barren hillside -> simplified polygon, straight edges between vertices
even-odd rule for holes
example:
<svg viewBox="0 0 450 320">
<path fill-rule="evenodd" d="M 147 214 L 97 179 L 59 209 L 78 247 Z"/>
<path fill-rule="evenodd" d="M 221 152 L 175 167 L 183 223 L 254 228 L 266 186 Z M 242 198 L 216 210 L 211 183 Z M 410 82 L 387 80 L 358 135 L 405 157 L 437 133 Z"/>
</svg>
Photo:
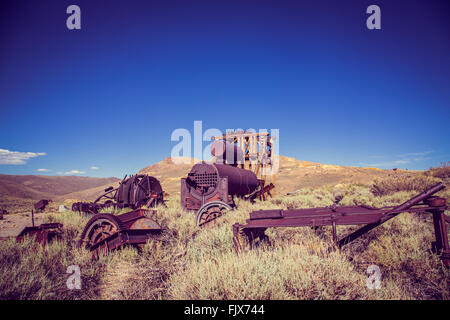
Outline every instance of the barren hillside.
<svg viewBox="0 0 450 320">
<path fill-rule="evenodd" d="M 362 183 L 370 183 L 374 178 L 385 176 L 393 172 L 390 170 L 384 170 L 376 168 L 368 168 L 341 166 L 307 162 L 288 157 L 280 156 L 280 167 L 275 179 L 277 194 L 282 195 L 306 187 L 318 187 L 328 185 L 334 185 L 345 182 Z M 180 178 L 186 177 L 194 162 L 199 160 L 192 160 L 191 164 L 184 164 L 178 165 L 173 162 L 171 158 L 167 158 L 156 164 L 143 168 L 139 173 L 146 173 L 154 176 L 159 179 L 165 191 L 171 195 L 179 195 L 180 189 Z M 409 171 L 412 175 L 416 172 Z M 403 169 L 398 171 L 406 172 Z"/>
<path fill-rule="evenodd" d="M 180 193 L 180 179 L 187 176 L 188 173 L 194 164 L 195 163 L 200 161 L 196 159 L 190 159 L 188 160 L 184 159 L 188 163 L 175 164 L 171 157 L 169 157 L 156 164 L 141 169 L 139 173 L 144 174 L 148 174 L 153 176 L 157 178 L 160 182 L 165 192 L 167 192 L 170 196 L 179 195 Z"/>
<path fill-rule="evenodd" d="M 280 166 L 279 171 L 275 178 L 276 194 L 281 195 L 307 187 L 318 187 L 348 182 L 368 184 L 372 182 L 374 178 L 386 176 L 393 172 L 390 170 L 384 170 L 376 168 L 367 168 L 343 166 L 315 163 L 303 161 L 288 157 L 280 156 Z M 140 174 L 148 174 L 157 178 L 161 183 L 164 191 L 168 193 L 170 197 L 178 197 L 180 192 L 180 179 L 187 176 L 194 163 L 200 161 L 196 159 L 189 159 L 187 163 L 177 164 L 169 157 L 157 163 L 144 168 L 139 171 Z M 104 192 L 105 188 L 118 185 L 119 179 L 107 182 L 103 184 L 88 188 L 58 195 L 55 199 L 60 200 L 74 200 L 93 201 Z M 399 171 L 415 174 L 417 172 L 400 170 Z"/>
<path fill-rule="evenodd" d="M 63 195 L 116 182 L 120 179 L 114 177 L 108 178 L 98 178 L 74 176 L 50 176 L 28 175 L 6 175 L 0 174 L 0 198 L 11 197 L 29 199 L 41 199 L 45 198 L 52 199 Z"/>
<path fill-rule="evenodd" d="M 278 195 L 282 195 L 307 187 L 320 187 L 328 185 L 334 185 L 347 182 L 367 184 L 371 183 L 376 177 L 383 177 L 392 174 L 392 170 L 386 170 L 375 168 L 370 168 L 343 166 L 316 163 L 305 161 L 300 161 L 293 158 L 280 156 L 280 168 L 275 180 Z M 401 170 L 397 170 L 400 172 L 408 172 L 414 175 L 416 172 Z"/>
<path fill-rule="evenodd" d="M 119 185 L 120 180 L 118 178 L 117 181 L 113 181 L 113 182 L 91 188 L 86 189 L 58 196 L 54 199 L 61 201 L 65 201 L 64 200 L 76 202 L 77 201 L 93 201 L 101 195 L 103 194 L 105 189 L 111 186 L 114 187 L 120 186 Z"/>
</svg>

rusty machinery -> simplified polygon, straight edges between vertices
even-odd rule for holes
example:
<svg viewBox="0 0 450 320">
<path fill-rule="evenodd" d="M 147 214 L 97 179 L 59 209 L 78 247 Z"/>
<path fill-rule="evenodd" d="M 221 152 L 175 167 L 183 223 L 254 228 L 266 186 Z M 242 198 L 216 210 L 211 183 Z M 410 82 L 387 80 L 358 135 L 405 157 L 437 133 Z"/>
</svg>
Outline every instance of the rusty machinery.
<svg viewBox="0 0 450 320">
<path fill-rule="evenodd" d="M 161 239 L 162 229 L 158 223 L 149 217 L 151 213 L 148 209 L 139 209 L 119 215 L 115 215 L 108 213 L 94 215 L 86 224 L 80 236 L 79 245 L 89 250 L 93 253 L 93 258 L 97 257 L 102 253 L 106 254 L 111 251 L 127 245 L 135 246 L 146 243 L 150 239 Z M 21 242 L 28 237 L 44 246 L 55 240 L 61 240 L 63 232 L 63 224 L 59 223 L 45 223 L 38 226 L 34 226 L 34 211 L 32 211 L 32 227 L 26 227 L 20 232 L 16 238 L 16 242 Z"/>
<path fill-rule="evenodd" d="M 259 192 L 258 196 L 264 201 L 267 195 L 271 197 L 275 186 L 275 172 L 274 168 L 276 168 L 278 159 L 274 149 L 275 136 L 273 137 L 267 132 L 251 132 L 239 131 L 237 132 L 228 132 L 221 136 L 213 137 L 213 142 L 211 146 L 211 152 L 213 156 L 213 162 L 220 163 L 224 163 L 228 164 L 252 171 L 260 180 L 264 180 L 264 189 Z"/>
<path fill-rule="evenodd" d="M 114 250 L 126 245 L 131 245 L 135 246 L 140 244 L 144 244 L 150 239 L 157 239 L 161 236 L 162 230 L 161 226 L 155 221 L 148 217 L 151 212 L 146 209 L 139 209 L 119 215 L 115 215 L 107 213 L 103 214 L 97 214 L 90 219 L 82 232 L 80 240 L 80 245 L 93 252 L 93 256 L 98 256 L 99 253 L 107 253 L 112 250 Z"/>
<path fill-rule="evenodd" d="M 181 178 L 181 205 L 186 210 L 195 210 L 197 213 L 196 217 L 198 226 L 201 226 L 217 218 L 236 206 L 234 198 L 238 197 L 252 202 L 256 199 L 265 200 L 267 195 L 271 195 L 271 191 L 274 187 L 273 183 L 267 184 L 264 167 L 270 168 L 268 160 L 271 154 L 271 139 L 268 133 L 255 134 L 242 132 L 216 137 L 211 145 L 211 153 L 213 157 L 211 164 L 203 161 L 194 165 L 186 178 Z M 259 145 L 263 146 L 258 149 Z"/>
<path fill-rule="evenodd" d="M 441 255 L 442 260 L 446 266 L 450 266 L 450 251 L 446 223 L 450 223 L 450 217 L 446 216 L 444 212 L 448 208 L 444 199 L 432 195 L 445 188 L 443 184 L 439 183 L 396 207 L 390 207 L 376 208 L 364 206 L 340 206 L 334 205 L 330 207 L 289 210 L 264 210 L 251 212 L 250 217 L 244 225 L 237 223 L 233 225 L 233 241 L 237 252 L 242 250 L 242 240 L 246 239 L 251 246 L 267 238 L 264 233 L 267 228 L 274 227 L 304 227 L 331 226 L 334 243 L 338 248 L 349 243 L 378 226 L 404 212 L 424 213 L 432 215 L 436 240 L 432 245 L 433 251 Z M 363 225 L 362 227 L 338 240 L 336 225 Z"/>
<path fill-rule="evenodd" d="M 234 197 L 237 196 L 246 199 L 251 199 L 256 197 L 256 192 L 262 188 L 264 182 L 258 179 L 254 173 L 248 170 L 243 169 L 224 164 L 210 163 L 202 162 L 194 165 L 186 178 L 182 178 L 181 183 L 181 204 L 184 209 L 189 210 L 197 210 L 197 224 L 202 225 L 213 220 L 229 210 L 235 207 Z"/>
<path fill-rule="evenodd" d="M 44 245 L 44 246 L 56 239 L 60 239 L 63 232 L 63 225 L 60 223 L 45 223 L 38 226 L 25 227 L 17 236 L 16 239 L 17 242 L 21 242 L 27 237 L 34 238 L 35 241 Z"/>
<path fill-rule="evenodd" d="M 32 227 L 25 227 L 16 237 L 16 242 L 21 242 L 27 237 L 31 238 L 35 241 L 42 244 L 44 246 L 56 239 L 60 239 L 63 233 L 63 224 L 59 223 L 45 223 L 35 227 L 34 220 L 34 213 L 33 209 L 31 213 L 32 223 Z"/>
<path fill-rule="evenodd" d="M 92 203 L 85 203 L 81 202 L 73 204 L 72 210 L 95 214 L 86 224 L 81 234 L 79 244 L 89 250 L 93 252 L 93 257 L 98 257 L 100 253 L 108 253 L 109 251 L 117 249 L 127 245 L 137 246 L 141 244 L 145 244 L 149 239 L 159 239 L 162 233 L 162 228 L 158 223 L 148 216 L 154 211 L 140 208 L 142 207 L 155 207 L 157 204 L 164 203 L 164 193 L 159 181 L 155 178 L 151 176 L 143 174 L 138 174 L 127 178 L 126 175 L 117 188 L 110 187 L 105 189 L 105 193 L 100 196 Z M 98 213 L 101 208 L 130 208 L 135 210 L 118 215 L 110 213 Z"/>
<path fill-rule="evenodd" d="M 34 207 L 36 211 L 41 211 L 45 210 L 45 209 L 49 204 L 49 203 L 53 202 L 52 200 L 42 199 L 34 204 Z"/>
<path fill-rule="evenodd" d="M 136 209 L 144 206 L 148 208 L 151 207 L 155 207 L 157 204 L 164 203 L 163 191 L 159 180 L 151 176 L 143 174 L 137 174 L 130 177 L 125 176 L 117 188 L 110 187 L 106 189 L 104 193 L 97 198 L 94 202 L 77 202 L 72 205 L 72 211 L 79 211 L 93 214 L 97 214 L 101 209 L 109 207 L 124 208 L 128 207 L 132 209 Z"/>
</svg>

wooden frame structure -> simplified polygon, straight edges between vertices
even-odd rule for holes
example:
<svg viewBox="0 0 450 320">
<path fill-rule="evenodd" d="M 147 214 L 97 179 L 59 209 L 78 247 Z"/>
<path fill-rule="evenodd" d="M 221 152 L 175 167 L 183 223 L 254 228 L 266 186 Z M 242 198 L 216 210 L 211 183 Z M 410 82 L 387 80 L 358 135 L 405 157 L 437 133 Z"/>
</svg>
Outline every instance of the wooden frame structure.
<svg viewBox="0 0 450 320">
<path fill-rule="evenodd" d="M 239 132 L 228 132 L 220 136 L 213 137 L 213 140 L 220 140 L 225 141 L 243 151 L 243 162 L 238 162 L 238 166 L 244 169 L 254 172 L 259 179 L 264 181 L 264 187 L 259 196 L 265 200 L 266 195 L 272 196 L 275 185 L 275 181 L 274 166 L 278 160 L 277 155 L 273 149 L 275 137 L 272 137 L 269 132 L 261 132 L 257 133 L 253 132 L 237 131 Z"/>
</svg>

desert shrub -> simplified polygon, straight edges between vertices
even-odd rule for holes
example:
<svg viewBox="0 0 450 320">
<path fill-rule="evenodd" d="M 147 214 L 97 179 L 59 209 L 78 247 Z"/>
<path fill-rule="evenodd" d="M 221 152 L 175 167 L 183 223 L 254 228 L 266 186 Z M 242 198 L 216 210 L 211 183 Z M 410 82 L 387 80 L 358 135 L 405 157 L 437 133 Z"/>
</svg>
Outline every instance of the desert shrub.
<svg viewBox="0 0 450 320">
<path fill-rule="evenodd" d="M 74 240 L 82 231 L 84 227 L 90 219 L 91 217 L 90 215 L 86 215 L 82 213 L 76 212 L 68 211 L 57 213 L 50 213 L 45 216 L 44 221 L 48 223 L 51 222 L 58 222 L 64 224 L 64 230 L 72 235 L 70 240 Z"/>
<path fill-rule="evenodd" d="M 123 214 L 133 210 L 134 209 L 128 208 L 117 208 L 110 206 L 112 207 L 106 207 L 99 210 L 99 213 L 108 213 L 112 214 L 117 215 Z"/>
<path fill-rule="evenodd" d="M 68 211 L 63 213 L 48 213 L 44 222 L 64 222 L 64 236 L 62 241 L 55 241 L 45 247 L 27 238 L 21 243 L 17 243 L 14 238 L 0 242 L 0 299 L 89 299 L 95 297 L 96 285 L 101 277 L 98 271 L 102 269 L 102 261 L 91 262 L 91 253 L 77 246 L 77 238 L 88 218 L 76 213 Z M 69 276 L 66 272 L 69 265 L 77 265 L 81 268 L 82 290 L 69 290 L 66 285 L 66 281 Z"/>
<path fill-rule="evenodd" d="M 382 272 L 383 284 L 391 291 L 399 292 L 401 299 L 442 299 L 446 300 L 450 298 L 450 293 L 448 285 L 448 280 L 450 276 L 449 270 L 443 265 L 438 256 L 431 253 L 431 242 L 435 239 L 431 217 L 426 217 L 426 221 L 421 220 L 416 214 L 404 213 L 376 229 L 376 236 L 371 238 L 369 242 L 364 245 L 362 250 L 355 250 L 351 248 L 349 252 L 360 266 L 362 272 L 370 263 L 378 266 Z"/>
<path fill-rule="evenodd" d="M 382 196 L 392 194 L 396 192 L 403 191 L 413 191 L 422 192 L 426 190 L 435 184 L 442 181 L 439 179 L 421 174 L 410 175 L 404 174 L 393 174 L 385 178 L 375 179 L 371 188 L 372 193 L 377 196 Z"/>
<path fill-rule="evenodd" d="M 96 286 L 99 281 L 103 263 L 100 261 L 92 262 L 90 252 L 64 242 L 54 242 L 44 248 L 32 240 L 28 239 L 21 243 L 16 243 L 15 239 L 9 240 L 0 242 L 0 255 L 1 259 L 0 270 L 0 299 L 91 299 L 96 297 Z M 68 278 L 67 269 L 70 265 L 79 265 L 81 273 L 82 290 L 68 290 L 66 283 Z"/>
<path fill-rule="evenodd" d="M 139 251 L 130 247 L 115 251 L 107 257 L 108 261 L 101 279 L 98 289 L 100 299 L 128 299 L 141 300 L 168 299 L 168 278 L 177 271 L 184 262 L 183 258 L 186 254 L 187 247 L 199 231 L 199 227 L 196 226 L 193 214 L 180 209 L 178 201 L 169 200 L 166 206 L 158 206 L 156 212 L 150 217 L 159 222 L 163 229 L 163 235 L 158 239 L 150 239 L 146 244 L 141 246 Z"/>
<path fill-rule="evenodd" d="M 306 247 L 296 245 L 275 248 L 255 250 L 238 255 L 231 251 L 222 253 L 211 252 L 200 260 L 189 261 L 183 271 L 173 275 L 170 279 L 169 293 L 173 299 L 319 299 L 354 299 L 361 298 L 365 295 L 364 280 L 358 273 L 353 272 L 353 268 L 346 258 L 336 251 L 324 252 L 320 255 L 309 253 Z"/>
<path fill-rule="evenodd" d="M 289 210 L 294 209 L 310 207 L 328 206 L 332 204 L 334 199 L 333 193 L 330 189 L 326 188 L 305 188 L 299 190 L 294 195 L 286 196 L 281 198 L 277 198 L 269 199 L 268 203 L 274 207 L 272 208 L 280 208 Z"/>
<path fill-rule="evenodd" d="M 257 248 L 237 255 L 233 249 L 232 226 L 235 222 L 244 223 L 251 211 L 278 208 L 285 209 L 330 206 L 339 195 L 341 205 L 361 204 L 378 207 L 398 205 L 421 190 L 412 189 L 376 196 L 370 186 L 347 183 L 331 187 L 301 189 L 292 196 L 277 197 L 265 202 L 250 203 L 237 198 L 238 208 L 202 228 L 195 225 L 195 213 L 182 211 L 178 199 L 171 199 L 165 207 L 160 205 L 151 217 L 162 225 L 164 232 L 160 240 L 151 240 L 139 249 L 128 247 L 113 252 L 96 260 L 91 260 L 91 253 L 76 246 L 80 234 L 89 217 L 76 212 L 46 213 L 47 221 L 63 222 L 65 230 L 65 240 L 43 249 L 28 240 L 20 245 L 12 240 L 0 242 L 0 299 L 449 299 L 448 270 L 443 267 L 440 259 L 429 251 L 434 235 L 431 217 L 405 213 L 376 228 L 338 251 L 332 248 L 331 227 L 309 228 L 270 228 L 265 231 L 269 241 L 265 241 Z M 77 263 L 81 268 L 83 290 L 67 290 L 65 283 L 68 276 L 66 267 Z M 366 270 L 371 263 L 379 266 L 382 273 L 381 289 L 369 290 L 366 285 L 367 277 Z M 338 233 L 341 237 L 357 229 L 357 226 L 338 226 Z M 443 196 L 450 199 L 450 191 L 443 190 Z"/>
<path fill-rule="evenodd" d="M 179 266 L 183 252 L 175 245 L 152 240 L 144 246 L 140 253 L 135 249 L 130 247 L 111 253 L 100 282 L 98 289 L 100 299 L 121 299 L 146 300 L 167 299 L 167 281 L 169 277 Z"/>
<path fill-rule="evenodd" d="M 10 214 L 27 212 L 31 212 L 31 209 L 36 201 L 37 200 L 29 199 L 25 199 L 5 196 L 1 196 L 0 199 L 0 209 L 7 209 L 8 213 Z"/>
<path fill-rule="evenodd" d="M 426 174 L 442 179 L 446 179 L 450 178 L 450 161 L 446 163 L 445 162 L 440 164 L 442 165 L 435 167 L 431 167 L 426 173 Z"/>
</svg>

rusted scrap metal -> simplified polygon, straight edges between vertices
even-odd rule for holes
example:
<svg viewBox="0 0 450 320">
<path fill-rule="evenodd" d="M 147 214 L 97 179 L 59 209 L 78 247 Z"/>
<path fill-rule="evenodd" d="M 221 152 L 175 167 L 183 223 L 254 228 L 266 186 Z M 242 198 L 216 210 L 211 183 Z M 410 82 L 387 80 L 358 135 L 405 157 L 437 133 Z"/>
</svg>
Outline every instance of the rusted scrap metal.
<svg viewBox="0 0 450 320">
<path fill-rule="evenodd" d="M 8 214 L 8 211 L 3 209 L 0 209 L 0 220 L 1 220 L 5 217 L 3 216 Z"/>
<path fill-rule="evenodd" d="M 273 149 L 275 137 L 273 137 L 267 132 L 259 132 L 240 131 L 236 132 L 228 132 L 220 136 L 213 137 L 213 142 L 211 146 L 212 161 L 216 163 L 227 164 L 240 167 L 240 168 L 252 171 L 259 179 L 264 181 L 264 185 L 272 185 L 270 189 L 266 188 L 258 191 L 258 196 L 260 200 L 265 200 L 267 193 L 265 193 L 266 190 L 271 191 L 275 186 L 276 160 L 276 156 Z"/>
<path fill-rule="evenodd" d="M 40 211 L 46 210 L 45 209 L 49 203 L 53 202 L 52 200 L 42 199 L 34 204 L 34 206 L 35 210 Z"/>
<path fill-rule="evenodd" d="M 63 233 L 63 224 L 59 223 L 45 223 L 38 226 L 34 226 L 34 211 L 32 211 L 32 227 L 26 227 L 17 235 L 16 240 L 18 242 L 22 242 L 26 237 L 33 238 L 35 242 L 40 243 L 45 246 L 53 240 L 60 239 Z"/>
<path fill-rule="evenodd" d="M 211 146 L 212 155 L 216 158 L 216 162 L 221 163 L 234 164 L 253 171 L 260 178 L 265 180 L 267 174 L 271 175 L 274 163 L 272 161 L 272 157 L 274 154 L 273 146 L 275 137 L 273 137 L 267 132 L 259 132 L 239 131 L 237 132 L 228 132 L 220 136 L 213 137 L 214 141 Z"/>
<path fill-rule="evenodd" d="M 204 162 L 194 165 L 186 178 L 181 178 L 181 205 L 183 209 L 196 211 L 197 224 L 201 226 L 212 221 L 237 206 L 233 198 L 238 197 L 253 203 L 255 199 L 266 200 L 266 196 L 272 196 L 271 192 L 275 187 L 273 183 L 266 184 L 266 172 L 272 165 L 270 161 L 272 141 L 268 133 L 258 133 L 241 132 L 239 133 L 231 133 L 218 137 L 213 137 L 214 141 L 211 145 L 212 162 L 208 163 Z"/>
<path fill-rule="evenodd" d="M 124 246 L 125 245 L 134 245 L 145 244 L 149 239 L 154 238 L 157 240 L 162 231 L 161 226 L 155 221 L 148 217 L 150 211 L 146 209 L 139 209 L 119 215 L 115 215 L 107 213 L 103 214 L 98 214 L 91 218 L 85 227 L 81 235 L 80 245 L 83 246 L 93 252 L 93 256 L 98 256 L 101 252 L 106 253 Z"/>
<path fill-rule="evenodd" d="M 242 251 L 242 236 L 246 237 L 251 246 L 266 238 L 265 229 L 272 227 L 304 227 L 331 226 L 334 244 L 339 248 L 351 242 L 387 221 L 404 212 L 427 213 L 432 214 L 436 241 L 432 243 L 432 250 L 440 255 L 445 265 L 450 266 L 450 249 L 448 240 L 446 223 L 450 223 L 450 218 L 443 213 L 448 208 L 444 199 L 432 195 L 445 188 L 443 184 L 439 183 L 398 206 L 392 207 L 375 208 L 366 206 L 340 206 L 334 205 L 330 207 L 289 210 L 263 210 L 250 212 L 250 217 L 244 226 L 238 223 L 233 225 L 233 241 L 237 252 Z M 365 225 L 355 231 L 338 240 L 336 225 Z"/>
<path fill-rule="evenodd" d="M 267 198 L 267 196 L 273 197 L 271 192 L 275 187 L 273 183 L 269 183 L 269 184 L 264 186 L 261 190 L 257 192 L 257 197 L 263 201 L 265 201 Z"/>
<path fill-rule="evenodd" d="M 214 158 L 216 163 L 229 164 L 234 166 L 243 165 L 245 161 L 244 151 L 237 145 L 233 144 L 226 140 L 214 140 L 211 145 L 211 153 Z"/>
<path fill-rule="evenodd" d="M 16 238 L 16 242 L 21 242 L 27 237 L 34 238 L 35 241 L 44 245 L 44 246 L 56 239 L 60 239 L 63 232 L 63 225 L 60 223 L 46 223 L 38 226 L 29 227 L 25 227 L 19 234 Z"/>
<path fill-rule="evenodd" d="M 81 202 L 77 202 L 72 205 L 72 211 L 77 211 L 92 214 L 97 214 L 101 209 L 109 207 L 115 207 L 113 203 L 101 203 Z"/>
<path fill-rule="evenodd" d="M 263 188 L 263 181 L 258 179 L 255 174 L 251 171 L 225 164 L 211 163 L 203 162 L 194 165 L 187 177 L 181 179 L 181 205 L 186 210 L 197 210 L 197 221 L 198 225 L 202 225 L 215 219 L 227 211 L 235 207 L 234 196 L 253 200 L 257 195 L 256 193 Z"/>
<path fill-rule="evenodd" d="M 117 188 L 110 187 L 106 189 L 104 193 L 97 198 L 94 202 L 77 202 L 72 205 L 72 211 L 78 211 L 92 214 L 96 214 L 101 210 L 108 207 L 119 208 L 129 208 L 136 209 L 144 206 L 148 208 L 157 206 L 156 205 L 164 202 L 164 192 L 158 179 L 148 175 L 142 174 L 138 174 L 130 177 L 125 176 Z"/>
</svg>

